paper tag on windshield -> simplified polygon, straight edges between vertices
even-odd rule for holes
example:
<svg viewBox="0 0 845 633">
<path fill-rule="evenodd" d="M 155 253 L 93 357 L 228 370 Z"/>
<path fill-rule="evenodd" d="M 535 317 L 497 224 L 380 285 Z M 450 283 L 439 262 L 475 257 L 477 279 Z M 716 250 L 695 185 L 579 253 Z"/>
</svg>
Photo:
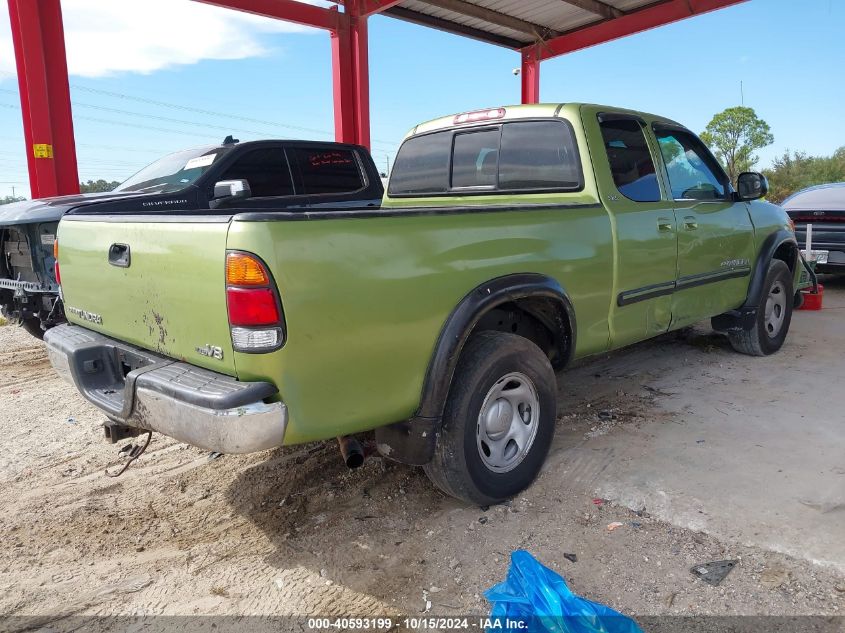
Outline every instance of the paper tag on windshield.
<svg viewBox="0 0 845 633">
<path fill-rule="evenodd" d="M 205 167 L 212 164 L 217 154 L 213 153 L 193 158 L 188 161 L 183 169 L 186 170 L 196 168 Z"/>
</svg>

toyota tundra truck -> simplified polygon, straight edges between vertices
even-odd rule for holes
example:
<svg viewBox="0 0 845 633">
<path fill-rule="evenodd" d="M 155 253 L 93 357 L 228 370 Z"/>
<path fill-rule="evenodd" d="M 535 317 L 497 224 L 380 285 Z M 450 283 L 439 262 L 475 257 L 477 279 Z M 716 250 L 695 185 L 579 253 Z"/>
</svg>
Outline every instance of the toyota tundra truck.
<svg viewBox="0 0 845 633">
<path fill-rule="evenodd" d="M 422 468 L 445 493 L 481 505 L 504 500 L 528 486 L 536 476 L 551 444 L 557 413 L 555 374 L 574 360 L 615 349 L 707 319 L 740 352 L 764 357 L 779 350 L 787 337 L 801 262 L 792 225 L 783 209 L 760 200 L 768 190 L 763 175 L 743 172 L 735 187 L 697 135 L 670 119 L 613 107 L 578 104 L 544 104 L 492 108 L 444 117 L 413 127 L 399 149 L 381 206 L 281 207 L 271 197 L 237 197 L 250 182 L 246 172 L 236 186 L 206 183 L 208 197 L 226 194 L 225 203 L 195 212 L 181 211 L 177 204 L 130 201 L 117 210 L 104 203 L 70 211 L 59 224 L 57 254 L 68 321 L 45 335 L 52 365 L 105 413 L 113 436 L 141 430 L 159 432 L 213 452 L 241 453 L 374 431 L 375 444 L 383 456 Z M 359 156 L 330 151 L 306 161 L 355 182 L 372 179 Z"/>
</svg>

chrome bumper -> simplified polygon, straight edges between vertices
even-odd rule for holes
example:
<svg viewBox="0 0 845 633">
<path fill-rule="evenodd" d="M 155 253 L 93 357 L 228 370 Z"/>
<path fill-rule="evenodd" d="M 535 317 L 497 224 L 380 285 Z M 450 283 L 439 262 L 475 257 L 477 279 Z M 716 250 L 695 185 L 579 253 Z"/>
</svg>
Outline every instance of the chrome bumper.
<svg viewBox="0 0 845 633">
<path fill-rule="evenodd" d="M 62 325 L 47 331 L 45 337 L 50 361 L 59 374 L 74 385 L 86 399 L 99 408 L 113 421 L 124 425 L 158 432 L 203 449 L 231 454 L 255 452 L 282 445 L 288 418 L 287 408 L 283 402 L 267 402 L 277 391 L 273 385 L 263 382 L 247 383 L 207 370 L 166 358 L 77 326 Z"/>
</svg>

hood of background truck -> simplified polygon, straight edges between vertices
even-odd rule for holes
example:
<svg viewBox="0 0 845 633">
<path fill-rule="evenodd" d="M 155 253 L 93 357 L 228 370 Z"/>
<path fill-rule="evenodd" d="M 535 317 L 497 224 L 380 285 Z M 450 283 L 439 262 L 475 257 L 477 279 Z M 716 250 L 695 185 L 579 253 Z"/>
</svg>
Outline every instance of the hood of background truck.
<svg viewBox="0 0 845 633">
<path fill-rule="evenodd" d="M 5 226 L 34 223 L 57 221 L 69 210 L 83 206 L 113 200 L 145 197 L 154 198 L 161 198 L 162 194 L 152 194 L 121 192 L 102 192 L 62 196 L 30 200 L 0 206 L 0 226 Z"/>
</svg>

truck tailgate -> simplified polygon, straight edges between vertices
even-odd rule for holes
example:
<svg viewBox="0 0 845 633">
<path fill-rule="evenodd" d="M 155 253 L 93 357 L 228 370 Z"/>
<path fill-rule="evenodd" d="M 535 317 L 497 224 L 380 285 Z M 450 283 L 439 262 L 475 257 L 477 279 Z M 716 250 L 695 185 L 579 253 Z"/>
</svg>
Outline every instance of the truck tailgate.
<svg viewBox="0 0 845 633">
<path fill-rule="evenodd" d="M 94 216 L 67 216 L 60 224 L 58 235 L 61 284 L 68 320 L 111 337 L 196 365 L 235 376 L 234 358 L 228 323 L 225 286 L 225 257 L 229 217 L 177 218 L 170 216 L 145 219 L 98 219 Z"/>
</svg>

